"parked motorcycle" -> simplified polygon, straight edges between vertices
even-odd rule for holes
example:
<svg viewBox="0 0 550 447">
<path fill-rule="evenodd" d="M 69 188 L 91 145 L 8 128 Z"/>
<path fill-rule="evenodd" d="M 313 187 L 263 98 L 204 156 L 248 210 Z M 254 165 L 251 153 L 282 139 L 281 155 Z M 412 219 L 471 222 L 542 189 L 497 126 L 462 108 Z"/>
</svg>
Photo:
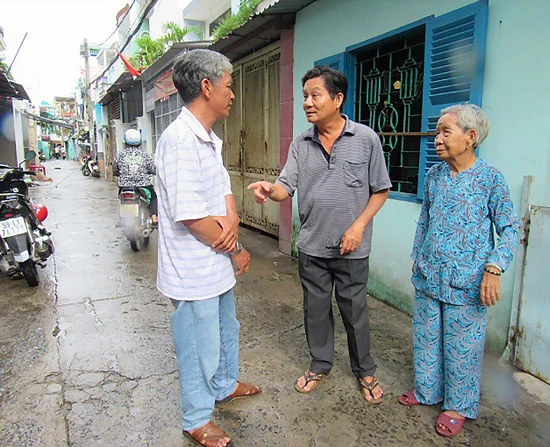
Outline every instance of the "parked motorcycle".
<svg viewBox="0 0 550 447">
<path fill-rule="evenodd" d="M 36 265 L 43 267 L 46 260 L 54 251 L 54 245 L 49 233 L 42 224 L 49 212 L 45 206 L 32 203 L 28 193 L 28 187 L 24 180 L 25 175 L 35 175 L 35 171 L 27 171 L 20 167 L 14 167 L 0 164 L 0 271 L 9 277 L 23 275 L 30 287 L 35 287 L 40 283 Z M 25 161 L 29 161 L 35 158 L 36 153 L 30 150 L 25 156 Z"/>
<path fill-rule="evenodd" d="M 148 247 L 150 240 L 150 233 L 154 230 L 151 220 L 148 207 L 151 197 L 151 193 L 147 188 L 131 187 L 122 187 L 119 194 L 120 204 L 120 211 L 119 213 L 124 233 L 128 240 L 133 251 L 137 252 L 143 247 Z"/>
<path fill-rule="evenodd" d="M 97 162 L 93 159 L 91 154 L 87 154 L 83 156 L 82 162 L 81 171 L 84 176 L 100 177 L 100 172 L 99 167 Z"/>
</svg>

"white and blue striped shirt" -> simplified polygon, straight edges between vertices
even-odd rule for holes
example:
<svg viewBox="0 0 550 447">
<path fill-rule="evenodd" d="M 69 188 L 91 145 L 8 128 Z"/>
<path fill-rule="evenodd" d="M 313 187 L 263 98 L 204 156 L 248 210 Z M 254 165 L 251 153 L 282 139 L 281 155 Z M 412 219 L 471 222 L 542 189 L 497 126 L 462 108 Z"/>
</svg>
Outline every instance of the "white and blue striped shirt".
<svg viewBox="0 0 550 447">
<path fill-rule="evenodd" d="M 226 215 L 225 195 L 231 194 L 230 178 L 222 162 L 221 154 L 222 142 L 213 131 L 207 132 L 198 120 L 187 108 L 183 107 L 182 111 L 176 120 L 164 131 L 157 144 L 156 153 L 157 175 L 157 188 L 159 203 L 159 225 L 157 287 L 162 294 L 172 299 L 190 301 L 206 299 L 221 295 L 233 287 L 236 281 L 233 268 L 229 256 L 215 251 L 211 247 L 196 239 L 181 221 L 212 216 Z"/>
</svg>

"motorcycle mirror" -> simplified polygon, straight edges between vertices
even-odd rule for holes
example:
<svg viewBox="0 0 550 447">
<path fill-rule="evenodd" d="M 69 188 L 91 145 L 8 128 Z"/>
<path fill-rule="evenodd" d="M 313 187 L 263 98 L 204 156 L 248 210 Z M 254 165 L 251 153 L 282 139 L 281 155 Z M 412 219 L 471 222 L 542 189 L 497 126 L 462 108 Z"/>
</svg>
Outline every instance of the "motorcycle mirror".
<svg viewBox="0 0 550 447">
<path fill-rule="evenodd" d="M 37 155 L 35 151 L 33 150 L 31 150 L 26 153 L 25 152 L 24 160 L 20 163 L 18 164 L 20 165 L 26 161 L 28 161 L 33 160 L 36 156 Z"/>
<path fill-rule="evenodd" d="M 35 158 L 37 154 L 34 150 L 29 150 L 25 155 L 25 160 L 28 161 L 29 161 Z"/>
</svg>

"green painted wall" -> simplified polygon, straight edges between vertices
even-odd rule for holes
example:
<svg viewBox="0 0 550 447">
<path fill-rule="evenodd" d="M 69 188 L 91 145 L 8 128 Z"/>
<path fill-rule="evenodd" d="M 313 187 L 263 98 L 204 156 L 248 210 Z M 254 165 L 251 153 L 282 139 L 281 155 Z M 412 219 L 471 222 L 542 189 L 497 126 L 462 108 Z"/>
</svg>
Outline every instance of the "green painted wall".
<svg viewBox="0 0 550 447">
<path fill-rule="evenodd" d="M 74 140 L 73 139 L 69 139 L 68 142 L 67 147 L 68 145 L 67 155 L 68 159 L 75 160 L 77 160 L 77 155 L 76 148 L 74 144 Z"/>
<path fill-rule="evenodd" d="M 51 157 L 49 148 L 49 144 L 50 143 L 39 140 L 38 143 L 38 150 L 42 150 L 46 159 L 50 159 Z"/>
<path fill-rule="evenodd" d="M 535 175 L 533 204 L 550 206 L 550 90 L 546 85 L 550 64 L 548 46 L 550 31 L 547 20 L 550 15 L 550 0 L 490 0 L 487 37 L 487 48 L 483 98 L 483 106 L 491 120 L 491 131 L 480 151 L 480 156 L 500 169 L 507 179 L 518 214 L 523 176 Z M 338 1 L 319 0 L 298 13 L 295 26 L 294 69 L 295 108 L 294 115 L 294 134 L 298 135 L 308 127 L 301 105 L 301 77 L 317 60 L 342 52 L 347 47 L 388 32 L 430 15 L 438 16 L 474 2 L 470 0 L 410 0 L 405 8 L 402 0 L 342 0 Z M 418 203 L 390 199 L 375 219 L 374 226 L 373 251 L 371 256 L 369 288 L 374 295 L 408 312 L 412 309 L 413 289 L 410 280 L 411 261 L 409 257 L 420 207 Z M 511 307 L 515 266 L 502 276 L 502 302 L 490 309 L 487 337 L 487 348 L 500 353 L 506 344 Z"/>
</svg>

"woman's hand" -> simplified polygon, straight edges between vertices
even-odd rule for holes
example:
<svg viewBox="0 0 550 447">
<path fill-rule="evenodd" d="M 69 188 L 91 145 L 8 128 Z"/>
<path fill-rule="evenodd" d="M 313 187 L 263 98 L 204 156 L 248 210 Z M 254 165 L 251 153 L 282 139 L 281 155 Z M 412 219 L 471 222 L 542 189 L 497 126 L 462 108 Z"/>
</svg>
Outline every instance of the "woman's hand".
<svg viewBox="0 0 550 447">
<path fill-rule="evenodd" d="M 481 303 L 489 307 L 496 304 L 500 299 L 500 277 L 494 274 L 488 273 L 486 270 L 481 283 L 480 294 Z"/>
</svg>

